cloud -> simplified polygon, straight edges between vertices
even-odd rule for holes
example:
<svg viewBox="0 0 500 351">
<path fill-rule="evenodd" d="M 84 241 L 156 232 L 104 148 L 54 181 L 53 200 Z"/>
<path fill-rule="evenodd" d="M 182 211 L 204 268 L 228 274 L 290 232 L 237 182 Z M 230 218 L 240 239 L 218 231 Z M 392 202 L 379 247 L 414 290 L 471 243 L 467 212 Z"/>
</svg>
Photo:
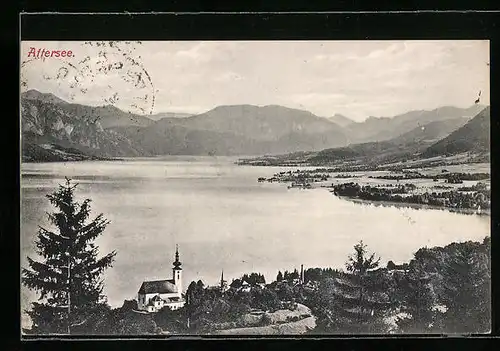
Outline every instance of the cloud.
<svg viewBox="0 0 500 351">
<path fill-rule="evenodd" d="M 311 93 L 295 94 L 289 97 L 290 98 L 302 104 L 313 104 L 329 102 L 342 100 L 346 98 L 346 94 L 336 93 L 325 93 L 309 92 Z"/>
<path fill-rule="evenodd" d="M 487 41 L 240 41 L 177 41 L 149 42 L 115 44 L 138 62 L 152 79 L 152 85 L 140 89 L 127 79 L 127 72 L 131 67 L 129 61 L 126 70 L 94 74 L 92 78 L 83 74 L 74 74 L 66 79 L 45 79 L 56 76 L 62 62 L 55 60 L 39 60 L 24 66 L 22 73 L 29 83 L 28 87 L 50 92 L 76 102 L 90 104 L 103 104 L 117 91 L 120 97 L 116 105 L 123 109 L 139 112 L 130 105 L 147 94 L 156 96 L 153 113 L 167 111 L 202 112 L 218 105 L 245 104 L 263 105 L 278 104 L 305 109 L 325 117 L 339 112 L 359 121 L 371 115 L 391 116 L 414 109 L 430 109 L 445 105 L 470 106 L 481 89 L 484 104 L 489 102 L 489 45 Z M 81 73 L 83 65 L 81 61 L 88 58 L 87 64 L 95 70 L 102 65 L 99 53 L 104 49 L 95 45 L 85 45 L 81 42 L 23 42 L 21 46 L 21 59 L 26 59 L 28 46 L 74 50 L 75 57 L 69 60 Z M 123 51 L 107 48 L 108 59 L 117 61 Z M 80 79 L 79 85 L 84 87 L 85 93 L 75 86 L 74 75 Z M 148 103 L 143 103 L 141 108 L 146 108 Z"/>
<path fill-rule="evenodd" d="M 210 60 L 211 58 L 210 52 L 205 49 L 210 48 L 210 44 L 203 42 L 200 43 L 195 45 L 188 49 L 177 51 L 175 54 L 175 56 L 182 59 L 201 60 Z"/>
</svg>

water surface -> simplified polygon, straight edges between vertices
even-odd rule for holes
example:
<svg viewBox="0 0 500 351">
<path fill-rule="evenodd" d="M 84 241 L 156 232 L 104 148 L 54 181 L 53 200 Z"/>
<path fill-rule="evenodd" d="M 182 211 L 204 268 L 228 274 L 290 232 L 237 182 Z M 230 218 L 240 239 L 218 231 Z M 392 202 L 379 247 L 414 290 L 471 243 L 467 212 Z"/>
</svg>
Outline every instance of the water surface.
<svg viewBox="0 0 500 351">
<path fill-rule="evenodd" d="M 105 274 L 105 291 L 111 306 L 120 306 L 124 299 L 134 299 L 142 281 L 148 279 L 170 278 L 175 244 L 179 245 L 186 289 L 190 281 L 201 279 L 207 284 L 216 284 L 223 269 L 225 278 L 230 281 L 244 273 L 255 271 L 263 273 L 267 280 L 274 280 L 278 270 L 306 267 L 327 267 L 342 268 L 357 241 L 362 240 L 381 257 L 383 263 L 392 260 L 396 262 L 408 261 L 419 247 L 448 245 L 452 241 L 481 240 L 490 233 L 490 218 L 435 210 L 423 210 L 358 204 L 337 198 L 324 189 L 305 190 L 293 189 L 288 190 L 286 184 L 257 183 L 257 177 L 268 177 L 276 172 L 289 169 L 282 167 L 236 166 L 235 159 L 219 157 L 163 157 L 133 159 L 105 162 L 99 161 L 56 163 L 31 163 L 22 165 L 22 209 L 21 230 L 22 266 L 26 267 L 26 255 L 33 256 L 33 242 L 38 225 L 48 226 L 46 212 L 53 210 L 45 195 L 53 191 L 67 176 L 79 182 L 77 199 L 91 198 L 93 214 L 103 213 L 111 222 L 98 242 L 102 253 L 117 250 L 116 262 Z M 23 309 L 35 296 L 23 288 L 21 292 Z"/>
</svg>

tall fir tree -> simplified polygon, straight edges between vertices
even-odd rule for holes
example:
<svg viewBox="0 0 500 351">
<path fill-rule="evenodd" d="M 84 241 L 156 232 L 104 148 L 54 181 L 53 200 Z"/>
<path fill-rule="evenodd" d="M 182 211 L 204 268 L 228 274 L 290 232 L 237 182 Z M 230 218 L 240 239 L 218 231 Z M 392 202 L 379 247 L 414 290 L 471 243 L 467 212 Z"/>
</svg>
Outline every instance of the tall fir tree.
<svg viewBox="0 0 500 351">
<path fill-rule="evenodd" d="M 362 241 L 354 246 L 355 254 L 350 256 L 346 265 L 347 271 L 333 279 L 333 283 L 330 290 L 332 295 L 333 309 L 333 313 L 335 317 L 335 323 L 331 326 L 337 328 L 340 332 L 363 333 L 379 333 L 387 331 L 387 326 L 383 319 L 393 304 L 389 296 L 385 293 L 389 287 L 389 280 L 386 274 L 383 270 L 379 270 L 379 259 L 375 258 L 375 253 L 368 256 L 366 244 L 365 246 Z"/>
<path fill-rule="evenodd" d="M 109 308 L 103 295 L 103 282 L 102 275 L 105 269 L 111 267 L 116 254 L 115 250 L 99 259 L 99 249 L 94 240 L 102 234 L 109 222 L 100 214 L 92 220 L 88 221 L 91 211 L 90 205 L 91 199 L 86 199 L 80 203 L 75 200 L 75 189 L 78 184 L 72 183 L 70 179 L 66 178 L 66 182 L 51 194 L 46 195 L 50 202 L 56 209 L 53 213 L 48 213 L 49 222 L 57 229 L 53 231 L 40 227 L 35 241 L 36 252 L 42 260 L 38 261 L 28 257 L 29 268 L 22 268 L 22 283 L 28 288 L 36 291 L 39 295 L 39 302 L 33 302 L 31 310 L 26 311 L 30 317 L 33 324 L 28 333 L 39 334 L 66 334 L 77 333 L 92 324 L 92 319 L 102 315 Z M 89 333 L 88 329 L 83 332 Z"/>
</svg>

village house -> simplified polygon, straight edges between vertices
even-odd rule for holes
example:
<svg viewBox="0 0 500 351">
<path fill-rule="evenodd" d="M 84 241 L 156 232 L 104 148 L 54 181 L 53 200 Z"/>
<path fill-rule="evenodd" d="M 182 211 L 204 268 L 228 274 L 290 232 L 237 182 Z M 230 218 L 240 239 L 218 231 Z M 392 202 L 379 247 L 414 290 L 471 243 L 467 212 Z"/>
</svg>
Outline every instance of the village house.
<svg viewBox="0 0 500 351">
<path fill-rule="evenodd" d="M 241 292 L 250 292 L 251 288 L 251 286 L 246 280 L 236 279 L 235 280 L 234 279 L 230 285 L 230 288 L 236 291 Z"/>
<path fill-rule="evenodd" d="M 156 312 L 160 310 L 164 307 L 167 307 L 173 310 L 183 307 L 185 303 L 185 301 L 182 296 L 182 272 L 181 263 L 179 260 L 179 256 L 178 249 L 176 249 L 175 260 L 173 263 L 173 278 L 167 280 L 145 281 L 142 284 L 138 292 L 138 309 L 149 312 Z"/>
<path fill-rule="evenodd" d="M 304 289 L 310 292 L 315 291 L 318 289 L 318 283 L 315 281 L 310 281 L 303 285 Z"/>
<path fill-rule="evenodd" d="M 245 280 L 242 281 L 242 282 L 239 290 L 243 292 L 249 292 L 251 289 L 251 285 Z"/>
<path fill-rule="evenodd" d="M 249 292 L 253 289 L 263 289 L 266 287 L 266 283 L 264 281 L 258 282 L 254 282 L 250 283 L 244 278 L 240 278 L 242 279 L 233 279 L 229 287 L 231 290 L 241 292 Z"/>
<path fill-rule="evenodd" d="M 408 263 L 404 263 L 400 265 L 396 264 L 391 260 L 392 261 L 388 261 L 387 266 L 386 268 L 388 273 L 392 275 L 400 275 L 404 274 L 408 271 L 409 267 L 409 265 Z"/>
</svg>

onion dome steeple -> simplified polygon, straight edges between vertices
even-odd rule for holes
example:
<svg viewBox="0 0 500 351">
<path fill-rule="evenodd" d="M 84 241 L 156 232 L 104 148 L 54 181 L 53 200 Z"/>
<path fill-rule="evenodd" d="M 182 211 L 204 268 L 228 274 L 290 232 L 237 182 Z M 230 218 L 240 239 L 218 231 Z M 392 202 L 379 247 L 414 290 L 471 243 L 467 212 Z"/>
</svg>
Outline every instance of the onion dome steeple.
<svg viewBox="0 0 500 351">
<path fill-rule="evenodd" d="M 178 245 L 176 245 L 175 261 L 173 262 L 174 270 L 182 270 L 181 265 L 181 261 L 180 263 L 179 258 Z"/>
</svg>

